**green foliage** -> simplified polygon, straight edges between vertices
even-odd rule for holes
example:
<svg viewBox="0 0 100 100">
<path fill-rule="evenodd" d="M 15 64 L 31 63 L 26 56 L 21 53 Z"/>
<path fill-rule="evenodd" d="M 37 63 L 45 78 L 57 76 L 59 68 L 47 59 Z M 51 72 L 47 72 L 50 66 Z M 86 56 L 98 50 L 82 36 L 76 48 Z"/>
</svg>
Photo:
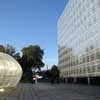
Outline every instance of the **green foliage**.
<svg viewBox="0 0 100 100">
<path fill-rule="evenodd" d="M 57 66 L 55 65 L 53 65 L 51 71 L 53 79 L 54 78 L 58 78 L 59 76 L 59 70 Z"/>
<path fill-rule="evenodd" d="M 14 58 L 19 61 L 21 58 L 19 51 L 18 53 L 16 53 L 14 54 Z"/>
<path fill-rule="evenodd" d="M 2 45 L 0 45 L 0 52 L 5 52 L 5 47 Z"/>
<path fill-rule="evenodd" d="M 5 53 L 10 54 L 8 55 L 14 56 L 16 51 L 14 47 L 8 44 L 5 46 Z"/>
<path fill-rule="evenodd" d="M 5 53 L 14 57 L 16 52 L 15 48 L 12 46 L 8 44 L 6 46 L 2 45 L 0 45 L 0 52 L 1 52 Z"/>
<path fill-rule="evenodd" d="M 43 61 L 42 61 L 44 53 L 43 49 L 39 48 L 41 47 L 37 45 L 31 45 L 27 47 L 24 47 L 22 50 L 22 56 L 20 56 L 20 53 L 16 52 L 15 48 L 12 46 L 8 44 L 8 45 L 5 46 L 1 45 L 0 46 L 0 52 L 3 52 L 8 54 L 15 58 L 20 64 L 23 70 L 23 75 L 22 79 L 23 79 L 27 80 L 32 81 L 32 68 L 38 69 L 40 72 L 41 68 L 41 67 L 45 66 L 44 65 Z"/>
<path fill-rule="evenodd" d="M 42 60 L 43 59 L 44 51 L 39 47 L 41 46 L 35 45 L 31 45 L 22 49 L 23 57 L 23 58 L 29 67 L 34 68 L 38 69 L 37 68 L 40 70 L 42 66 L 43 68 L 44 64 Z"/>
</svg>

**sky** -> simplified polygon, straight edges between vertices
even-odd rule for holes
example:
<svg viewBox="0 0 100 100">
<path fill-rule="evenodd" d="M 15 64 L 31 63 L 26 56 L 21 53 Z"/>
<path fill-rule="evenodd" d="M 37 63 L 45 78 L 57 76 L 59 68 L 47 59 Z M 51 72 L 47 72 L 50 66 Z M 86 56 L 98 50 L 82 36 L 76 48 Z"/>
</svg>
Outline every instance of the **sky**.
<svg viewBox="0 0 100 100">
<path fill-rule="evenodd" d="M 40 45 L 41 48 L 44 49 L 44 61 L 48 66 L 50 69 L 51 65 L 59 63 L 58 62 L 58 58 L 57 39 L 57 23 L 58 19 L 62 12 L 66 4 L 66 0 L 0 0 L 0 44 L 7 45 L 5 44 L 9 44 L 15 47 L 17 52 L 20 52 L 22 48 L 27 46 L 30 45 Z"/>
</svg>

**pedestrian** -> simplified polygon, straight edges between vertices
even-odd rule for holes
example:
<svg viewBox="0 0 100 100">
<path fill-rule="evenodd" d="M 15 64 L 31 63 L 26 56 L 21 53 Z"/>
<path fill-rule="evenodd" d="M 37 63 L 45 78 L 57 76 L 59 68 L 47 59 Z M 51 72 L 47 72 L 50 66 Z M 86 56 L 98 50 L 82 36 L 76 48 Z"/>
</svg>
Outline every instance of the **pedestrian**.
<svg viewBox="0 0 100 100">
<path fill-rule="evenodd" d="M 66 83 L 66 80 L 64 76 L 63 82 Z"/>
<path fill-rule="evenodd" d="M 35 84 L 37 84 L 37 76 L 35 79 Z"/>
</svg>

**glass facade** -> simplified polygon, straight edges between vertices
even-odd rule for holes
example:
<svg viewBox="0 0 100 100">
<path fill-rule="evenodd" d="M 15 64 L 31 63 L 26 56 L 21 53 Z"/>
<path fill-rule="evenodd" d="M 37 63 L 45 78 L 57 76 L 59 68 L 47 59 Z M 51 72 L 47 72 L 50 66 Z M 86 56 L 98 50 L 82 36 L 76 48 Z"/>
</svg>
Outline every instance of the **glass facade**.
<svg viewBox="0 0 100 100">
<path fill-rule="evenodd" d="M 15 60 L 10 56 L 6 54 L 2 53 L 0 53 L 0 88 L 3 88 L 12 87 L 16 86 L 21 78 L 22 74 L 22 70 L 20 65 L 18 64 L 16 60 Z"/>
<path fill-rule="evenodd" d="M 69 0 L 69 1 L 64 10 L 58 21 L 58 27 L 57 25 L 58 31 L 58 45 L 59 51 L 58 49 L 59 55 L 59 67 L 61 74 L 61 76 L 66 77 L 81 77 L 96 76 L 100 76 L 100 0 Z"/>
</svg>

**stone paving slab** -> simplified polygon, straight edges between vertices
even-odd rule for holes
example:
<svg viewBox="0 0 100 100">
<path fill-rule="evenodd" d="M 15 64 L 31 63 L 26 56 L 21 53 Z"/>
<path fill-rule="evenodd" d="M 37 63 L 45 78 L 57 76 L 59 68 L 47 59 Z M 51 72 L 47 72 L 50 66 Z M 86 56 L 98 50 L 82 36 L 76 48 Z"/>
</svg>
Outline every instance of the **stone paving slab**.
<svg viewBox="0 0 100 100">
<path fill-rule="evenodd" d="M 36 84 L 30 84 L 24 83 L 26 84 L 20 84 L 15 88 L 10 89 L 3 91 L 5 92 L 0 92 L 0 100 L 100 100 L 100 86 L 92 86 L 86 85 L 70 84 L 58 84 L 60 85 L 55 84 L 53 85 L 45 83 L 39 83 L 35 85 Z"/>
</svg>

